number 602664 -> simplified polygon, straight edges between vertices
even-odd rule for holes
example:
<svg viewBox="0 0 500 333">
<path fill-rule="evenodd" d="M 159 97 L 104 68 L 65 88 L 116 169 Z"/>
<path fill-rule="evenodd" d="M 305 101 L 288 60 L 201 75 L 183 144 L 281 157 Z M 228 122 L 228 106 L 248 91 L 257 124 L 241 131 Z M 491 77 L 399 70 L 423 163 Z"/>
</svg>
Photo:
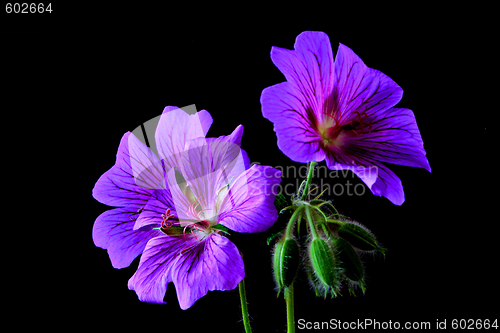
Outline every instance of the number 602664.
<svg viewBox="0 0 500 333">
<path fill-rule="evenodd" d="M 7 3 L 5 7 L 6 13 L 24 14 L 47 13 L 52 13 L 51 3 L 46 4 L 42 3 Z"/>
<path fill-rule="evenodd" d="M 492 320 L 488 319 L 475 319 L 477 320 L 471 319 L 453 319 L 451 323 L 451 328 L 454 329 L 469 329 L 467 330 L 474 329 L 498 329 L 498 324 L 497 319 Z"/>
</svg>

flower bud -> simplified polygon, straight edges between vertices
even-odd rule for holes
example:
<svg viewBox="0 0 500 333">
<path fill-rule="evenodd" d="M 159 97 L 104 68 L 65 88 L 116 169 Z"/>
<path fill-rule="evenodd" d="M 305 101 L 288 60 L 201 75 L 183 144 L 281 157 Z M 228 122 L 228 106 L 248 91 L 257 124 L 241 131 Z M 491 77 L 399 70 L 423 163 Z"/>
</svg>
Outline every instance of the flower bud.
<svg viewBox="0 0 500 333">
<path fill-rule="evenodd" d="M 338 274 L 338 266 L 332 249 L 325 239 L 317 238 L 311 242 L 309 249 L 309 255 L 312 268 L 314 274 L 323 287 L 325 287 L 327 292 L 329 286 L 331 288 L 334 294 L 338 288 L 339 281 Z"/>
<path fill-rule="evenodd" d="M 277 244 L 275 248 L 273 261 L 274 271 L 276 282 L 280 291 L 282 287 L 287 287 L 291 285 L 297 273 L 300 261 L 299 251 L 299 247 L 297 241 L 292 238 L 282 238 Z"/>
<path fill-rule="evenodd" d="M 359 284 L 364 294 L 365 291 L 364 278 L 364 268 L 358 255 L 351 245 L 345 240 L 341 238 L 337 238 L 335 241 L 336 252 L 341 263 L 340 264 L 343 270 L 344 275 L 350 280 L 355 282 Z"/>
<path fill-rule="evenodd" d="M 386 249 L 379 247 L 375 237 L 370 231 L 363 226 L 356 223 L 350 222 L 345 222 L 338 228 L 338 236 L 349 242 L 353 246 L 361 250 L 366 251 L 372 251 L 377 250 L 384 254 Z"/>
</svg>

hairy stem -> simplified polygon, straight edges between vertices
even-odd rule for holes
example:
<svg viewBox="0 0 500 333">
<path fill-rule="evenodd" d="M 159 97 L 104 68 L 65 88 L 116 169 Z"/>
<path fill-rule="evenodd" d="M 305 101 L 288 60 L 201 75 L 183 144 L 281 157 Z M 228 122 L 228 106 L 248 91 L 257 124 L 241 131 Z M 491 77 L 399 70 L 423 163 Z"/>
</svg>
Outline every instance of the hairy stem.
<svg viewBox="0 0 500 333">
<path fill-rule="evenodd" d="M 311 161 L 309 165 L 309 169 L 307 178 L 305 186 L 302 197 L 302 200 L 305 200 L 307 196 L 312 178 L 314 169 L 317 162 L 315 161 Z"/>
<path fill-rule="evenodd" d="M 292 215 L 290 219 L 286 228 L 285 236 L 288 238 L 291 238 L 292 236 L 293 226 L 300 216 L 301 213 L 302 215 L 303 206 L 299 206 L 296 210 Z"/>
<path fill-rule="evenodd" d="M 294 333 L 295 331 L 294 307 L 294 297 L 293 282 L 290 286 L 285 289 L 285 297 L 287 309 L 287 333 Z"/>
<path fill-rule="evenodd" d="M 308 206 L 305 207 L 306 216 L 308 223 L 312 236 L 312 238 L 313 240 L 319 237 L 318 233 L 316 229 L 315 223 L 314 223 L 310 209 L 312 209 Z"/>
<path fill-rule="evenodd" d="M 252 331 L 250 325 L 248 311 L 247 306 L 246 293 L 245 289 L 244 278 L 239 284 L 239 292 L 241 303 L 242 314 L 245 331 L 247 333 L 252 333 Z"/>
</svg>

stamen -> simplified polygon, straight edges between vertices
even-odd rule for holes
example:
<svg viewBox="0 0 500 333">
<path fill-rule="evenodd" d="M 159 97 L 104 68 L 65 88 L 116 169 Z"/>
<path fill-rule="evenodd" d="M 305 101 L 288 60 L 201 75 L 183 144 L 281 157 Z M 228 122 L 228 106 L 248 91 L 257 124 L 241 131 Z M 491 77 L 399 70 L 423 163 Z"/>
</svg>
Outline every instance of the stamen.
<svg viewBox="0 0 500 333">
<path fill-rule="evenodd" d="M 337 118 L 329 113 L 325 112 L 322 112 L 322 114 L 329 116 L 331 119 L 332 117 L 332 121 L 333 119 L 336 124 L 338 122 L 338 118 L 337 120 L 338 116 Z"/>
<path fill-rule="evenodd" d="M 193 207 L 192 206 L 193 211 L 196 211 L 198 206 L 201 205 L 201 202 L 198 200 L 197 204 Z"/>
<path fill-rule="evenodd" d="M 196 240 L 198 240 L 197 236 L 196 235 L 193 230 L 194 229 L 195 229 L 201 232 L 205 232 L 205 230 L 201 229 L 197 224 L 193 224 L 195 225 L 192 225 L 191 229 L 191 233 L 192 233 Z"/>
<path fill-rule="evenodd" d="M 175 217 L 175 215 L 174 214 L 170 214 L 171 210 L 167 208 L 166 213 L 167 214 L 161 214 L 162 220 L 160 224 L 162 229 L 165 229 L 171 227 L 173 224 L 173 222 L 169 221 L 168 220 L 173 217 Z"/>
<path fill-rule="evenodd" d="M 194 228 L 193 226 L 190 230 L 192 234 L 195 238 L 197 241 L 198 239 L 196 235 L 193 230 Z"/>
<path fill-rule="evenodd" d="M 188 225 L 185 226 L 183 230 L 183 234 L 184 240 L 186 237 L 185 232 L 186 228 L 189 228 L 187 227 L 192 226 L 188 224 Z"/>
<path fill-rule="evenodd" d="M 365 133 L 365 121 L 368 117 L 368 115 L 365 111 L 361 112 L 357 111 L 353 111 L 357 116 L 357 120 L 353 119 L 352 119 L 346 124 L 341 126 L 342 130 L 345 131 L 351 131 L 359 137 L 359 135 Z M 370 129 L 371 131 L 372 126 L 371 122 L 367 127 L 369 131 Z M 359 129 L 355 129 L 359 126 L 362 127 Z"/>
</svg>

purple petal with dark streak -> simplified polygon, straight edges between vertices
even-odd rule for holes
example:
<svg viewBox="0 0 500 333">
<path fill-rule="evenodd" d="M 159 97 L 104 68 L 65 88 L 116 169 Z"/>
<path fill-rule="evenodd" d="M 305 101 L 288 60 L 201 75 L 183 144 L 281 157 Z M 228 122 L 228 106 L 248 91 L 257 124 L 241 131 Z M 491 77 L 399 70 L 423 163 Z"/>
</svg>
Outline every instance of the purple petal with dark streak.
<svg viewBox="0 0 500 333">
<path fill-rule="evenodd" d="M 315 130 L 316 124 L 316 117 L 310 108 L 306 109 L 301 102 L 300 96 L 296 95 L 288 82 L 284 82 L 264 89 L 261 96 L 261 100 L 263 116 L 273 122 L 275 131 L 278 139 L 278 146 L 282 152 L 286 154 L 289 158 L 296 162 L 306 163 L 310 161 L 322 161 L 325 157 L 325 153 L 321 148 L 318 134 Z"/>
<path fill-rule="evenodd" d="M 230 240 L 217 234 L 211 234 L 196 245 L 186 244 L 186 251 L 178 257 L 171 272 L 173 281 L 175 285 L 180 306 L 184 310 L 192 306 L 195 301 L 207 294 L 208 291 L 219 290 L 223 291 L 235 289 L 245 276 L 244 264 L 238 249 Z M 191 243 L 196 242 L 191 240 Z"/>
<path fill-rule="evenodd" d="M 423 147 L 423 143 L 413 112 L 408 109 L 393 108 L 384 112 L 380 112 L 374 120 L 370 122 L 370 127 L 368 131 L 357 136 L 352 136 L 346 140 L 344 154 L 356 156 L 358 160 L 373 161 L 377 161 L 407 166 L 424 168 L 430 172 L 431 168 L 426 157 L 426 153 Z"/>
<path fill-rule="evenodd" d="M 274 204 L 277 188 L 281 181 L 281 172 L 278 170 L 269 166 L 253 165 L 250 169 L 240 175 L 235 181 L 230 184 L 229 189 L 221 205 L 219 219 L 219 223 L 235 231 L 248 233 L 261 232 L 265 231 L 271 227 L 278 218 L 278 213 Z"/>
<path fill-rule="evenodd" d="M 183 235 L 171 236 L 160 234 L 159 236 L 152 239 L 148 242 L 140 260 L 139 267 L 133 276 L 129 279 L 128 286 L 130 290 L 135 290 L 140 300 L 144 302 L 164 304 L 163 298 L 164 298 L 168 283 L 172 281 L 171 272 L 174 262 L 178 259 L 180 252 L 188 246 L 192 245 L 194 238 L 188 234 L 185 238 Z"/>
<path fill-rule="evenodd" d="M 212 117 L 206 110 L 202 110 L 194 114 L 190 115 L 183 110 L 172 106 L 167 106 L 164 110 L 161 116 L 155 135 L 156 144 L 160 158 L 165 161 L 167 171 L 171 168 L 180 165 L 179 154 L 186 149 L 186 144 L 189 140 L 205 136 L 209 129 L 212 123 Z"/>
<path fill-rule="evenodd" d="M 133 230 L 133 226 L 138 216 L 138 212 L 127 208 L 116 208 L 102 213 L 96 220 L 93 227 L 93 238 L 95 245 L 108 250 L 108 253 L 114 268 L 123 268 L 129 266 L 132 261 L 143 251 L 149 239 L 158 234 L 158 230 Z"/>
<path fill-rule="evenodd" d="M 164 171 L 161 163 L 147 146 L 145 145 L 131 133 L 127 132 L 122 138 L 118 150 L 115 165 L 101 176 L 94 186 L 93 195 L 95 199 L 109 206 L 122 207 L 126 206 L 137 210 L 144 206 L 155 189 L 163 187 L 164 177 Z"/>
<path fill-rule="evenodd" d="M 334 68 L 335 78 L 335 88 L 329 98 L 325 103 L 331 107 L 329 109 L 342 114 L 342 119 L 350 120 L 358 116 L 355 112 L 361 113 L 366 112 L 369 118 L 396 105 L 402 98 L 403 90 L 391 79 L 386 75 L 377 70 L 369 68 L 362 61 L 351 49 L 344 45 L 340 44 L 336 55 Z"/>
</svg>

